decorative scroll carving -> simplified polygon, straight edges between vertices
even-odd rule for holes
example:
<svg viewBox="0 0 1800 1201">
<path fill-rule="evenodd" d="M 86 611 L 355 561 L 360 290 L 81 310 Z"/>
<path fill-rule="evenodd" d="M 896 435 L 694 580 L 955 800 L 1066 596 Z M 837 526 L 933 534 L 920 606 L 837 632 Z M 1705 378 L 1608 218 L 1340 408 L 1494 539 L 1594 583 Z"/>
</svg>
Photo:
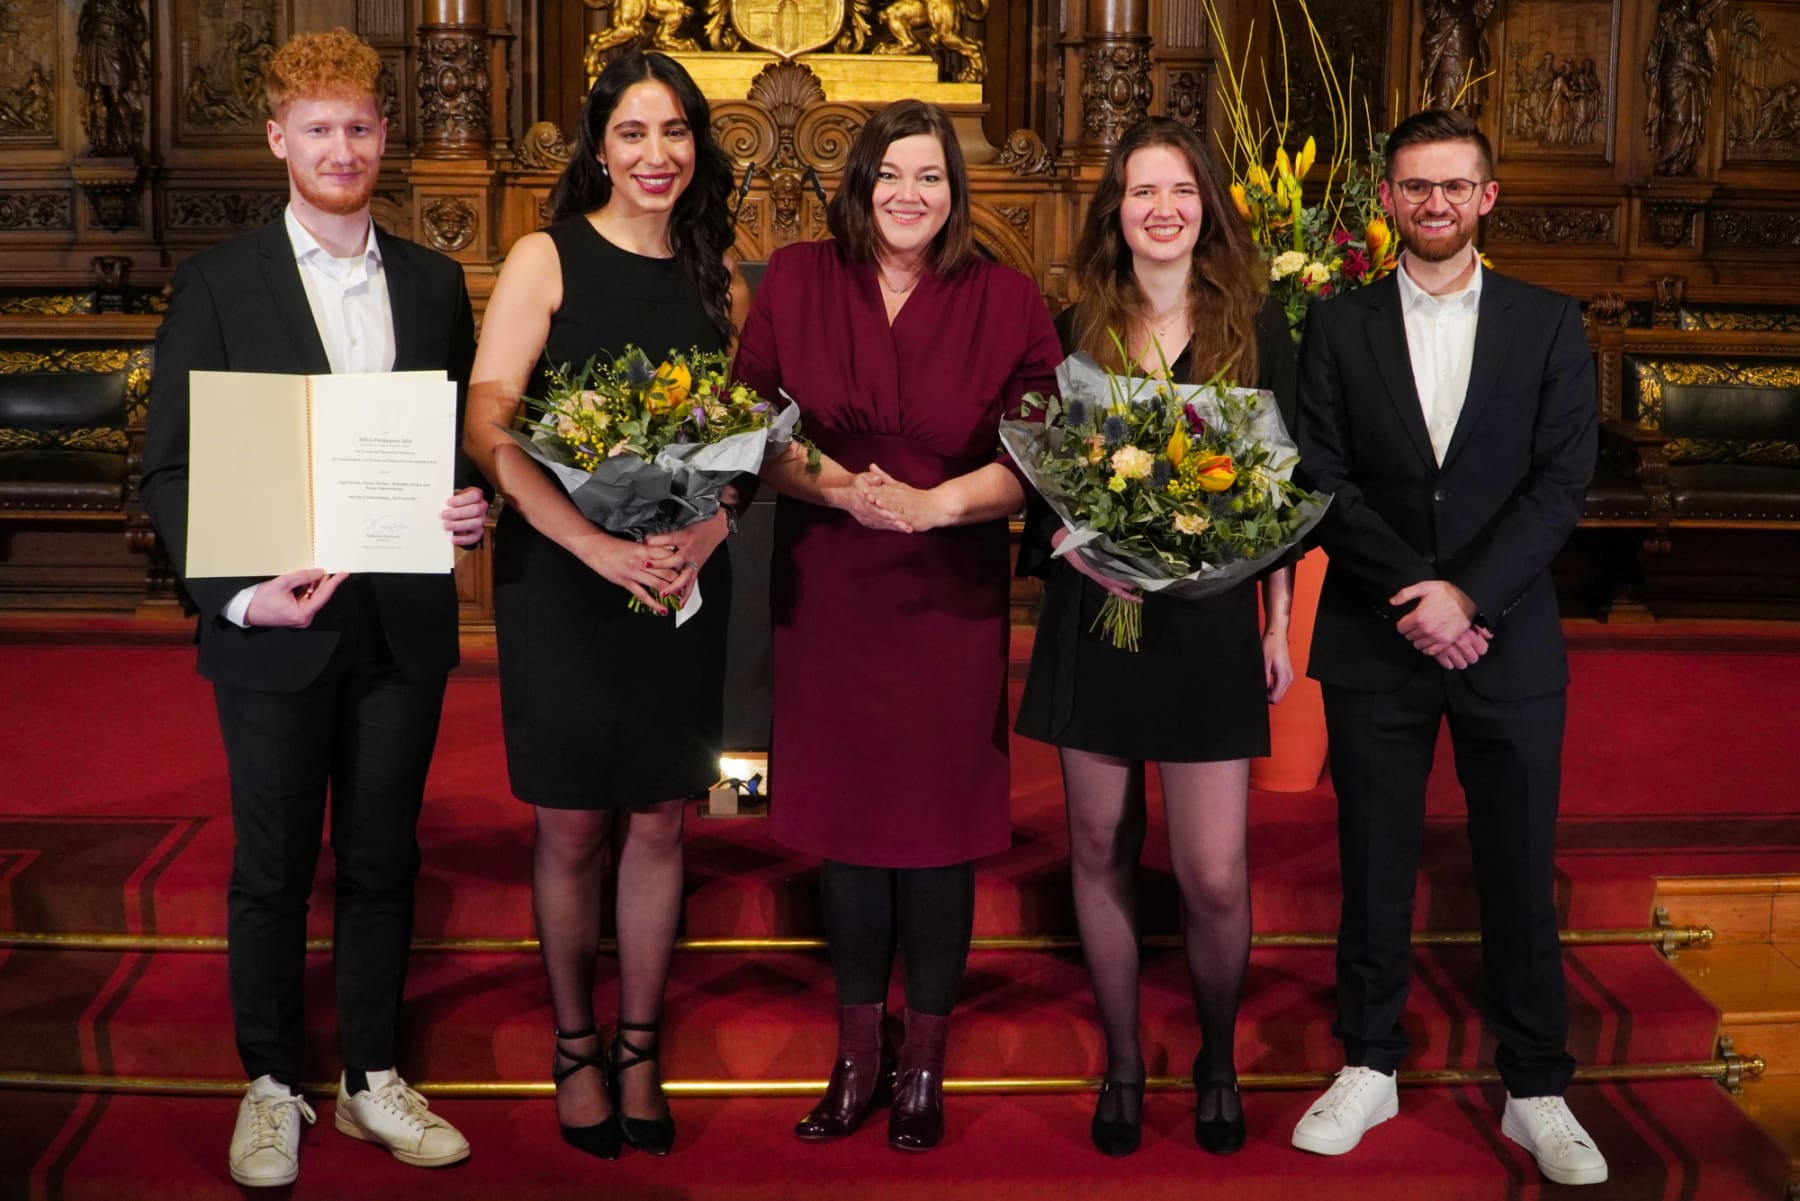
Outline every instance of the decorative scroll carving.
<svg viewBox="0 0 1800 1201">
<path fill-rule="evenodd" d="M 1508 206 L 1495 209 L 1487 218 L 1488 236 L 1504 241 L 1547 243 L 1589 243 L 1610 244 L 1614 242 L 1615 214 L 1611 208 L 1585 208 Z"/>
<path fill-rule="evenodd" d="M 1583 308 L 1584 321 L 1591 326 L 1606 326 L 1622 328 L 1630 324 L 1630 307 L 1624 296 L 1616 291 L 1599 294 Z"/>
<path fill-rule="evenodd" d="M 1709 215 L 1709 230 L 1715 244 L 1739 247 L 1800 247 L 1800 214 L 1789 212 L 1720 211 Z"/>
<path fill-rule="evenodd" d="M 1723 0 L 1660 0 L 1656 30 L 1647 55 L 1644 72 L 1649 103 L 1645 129 L 1656 160 L 1655 171 L 1659 176 L 1693 175 L 1700 150 L 1705 141 L 1706 120 L 1711 101 L 1711 82 L 1719 49 L 1711 23 Z"/>
<path fill-rule="evenodd" d="M 889 0 L 878 16 L 894 42 L 875 45 L 873 52 L 909 55 L 928 53 L 939 62 L 941 74 L 957 82 L 980 83 L 986 79 L 986 62 L 979 38 L 966 35 L 963 27 L 965 18 L 975 22 L 986 21 L 990 0 Z"/>
<path fill-rule="evenodd" d="M 76 78 L 81 90 L 82 120 L 94 156 L 127 157 L 139 154 L 145 130 L 146 98 L 151 79 L 148 23 L 137 0 L 83 0 L 77 26 Z"/>
<path fill-rule="evenodd" d="M 995 204 L 992 208 L 1001 216 L 1024 238 L 1029 239 L 1032 211 L 1030 206 Z"/>
<path fill-rule="evenodd" d="M 1025 176 L 1053 174 L 1055 169 L 1053 158 L 1045 144 L 1036 132 L 1028 129 L 1019 129 L 1009 135 L 996 160 L 1001 165 L 1008 167 L 1014 175 Z"/>
<path fill-rule="evenodd" d="M 473 242 L 479 226 L 479 215 L 473 204 L 463 197 L 437 197 L 425 204 L 421 214 L 427 243 L 437 249 L 448 252 L 462 251 Z"/>
<path fill-rule="evenodd" d="M 584 68 L 590 88 L 615 50 L 643 40 L 644 48 L 672 52 L 697 52 L 702 49 L 695 40 L 681 34 L 681 29 L 694 15 L 694 8 L 680 0 L 582 0 L 588 9 L 610 8 L 612 24 L 605 29 L 588 36 L 584 56 Z"/>
<path fill-rule="evenodd" d="M 1206 129 L 1208 74 L 1204 68 L 1169 71 L 1167 78 L 1167 90 L 1164 103 L 1165 115 L 1178 120 L 1203 133 Z"/>
<path fill-rule="evenodd" d="M 1080 94 L 1082 99 L 1085 140 L 1096 149 L 1110 150 L 1123 131 L 1146 115 L 1152 97 L 1151 64 L 1148 45 L 1142 42 L 1103 41 L 1089 43 L 1085 49 Z"/>
<path fill-rule="evenodd" d="M 1779 34 L 1771 34 L 1751 9 L 1739 6 L 1733 10 L 1731 20 L 1731 105 L 1726 144 L 1731 158 L 1742 160 L 1791 162 L 1800 159 L 1800 63 L 1789 49 L 1800 29 L 1791 19 Z"/>
<path fill-rule="evenodd" d="M 785 60 L 765 66 L 753 79 L 748 94 L 750 100 L 765 107 L 778 128 L 792 129 L 797 123 L 802 112 L 812 104 L 825 102 L 826 96 L 821 79 L 809 68 L 799 63 Z"/>
<path fill-rule="evenodd" d="M 264 89 L 265 70 L 278 49 L 274 0 L 234 5 L 239 18 L 230 20 L 219 1 L 201 2 L 194 23 L 195 59 L 182 92 L 182 115 L 188 127 L 205 132 L 257 133 L 269 114 Z"/>
<path fill-rule="evenodd" d="M 483 33 L 459 27 L 427 26 L 421 30 L 418 82 L 423 140 L 422 158 L 480 157 L 485 154 L 490 129 L 488 43 Z"/>
<path fill-rule="evenodd" d="M 573 149 L 553 122 L 541 121 L 532 125 L 526 132 L 515 154 L 515 165 L 522 170 L 560 170 L 567 165 Z"/>
<path fill-rule="evenodd" d="M 66 191 L 18 191 L 14 192 L 0 192 L 0 230 L 65 230 L 74 228 L 71 195 Z"/>
<path fill-rule="evenodd" d="M 1424 27 L 1421 34 L 1420 50 L 1422 95 L 1425 106 L 1460 110 L 1472 116 L 1479 116 L 1486 101 L 1487 85 L 1483 77 L 1489 71 L 1490 49 L 1485 24 L 1493 12 L 1497 0 L 1424 0 Z"/>
<path fill-rule="evenodd" d="M 173 192 L 168 195 L 168 222 L 171 228 L 214 230 L 229 230 L 263 225 L 280 217 L 289 196 L 284 192 L 242 193 L 241 192 Z"/>
</svg>

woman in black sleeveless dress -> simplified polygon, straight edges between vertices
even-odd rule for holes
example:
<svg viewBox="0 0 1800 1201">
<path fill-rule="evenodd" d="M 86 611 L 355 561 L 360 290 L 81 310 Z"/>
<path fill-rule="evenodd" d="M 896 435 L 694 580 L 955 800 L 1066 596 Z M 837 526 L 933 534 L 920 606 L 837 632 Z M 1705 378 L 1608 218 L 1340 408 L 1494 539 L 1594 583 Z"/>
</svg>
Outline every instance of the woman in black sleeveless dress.
<svg viewBox="0 0 1800 1201">
<path fill-rule="evenodd" d="M 552 225 L 513 246 L 487 308 L 471 386 L 464 446 L 508 502 L 496 535 L 495 602 L 504 731 L 512 790 L 535 808 L 534 909 L 555 1013 L 557 1106 L 565 1140 L 604 1159 L 617 1156 L 621 1141 L 663 1155 L 673 1142 L 673 1126 L 657 1072 L 657 1025 L 682 899 L 682 826 L 685 801 L 715 780 L 721 739 L 722 671 L 730 581 L 727 556 L 717 552 L 729 530 L 727 513 L 642 544 L 606 534 L 582 517 L 558 483 L 501 434 L 526 394 L 540 394 L 549 370 L 638 346 L 655 362 L 672 350 L 715 351 L 730 344 L 749 297 L 730 260 L 730 163 L 712 141 L 708 105 L 682 67 L 666 56 L 633 52 L 618 58 L 601 74 L 584 106 L 577 149 L 551 197 Z M 603 1058 L 592 1003 L 606 851 L 616 864 L 620 999 L 617 1031 Z M 698 582 L 703 608 L 678 630 L 659 597 L 685 593 Z M 659 615 L 631 611 L 633 597 Z"/>
<path fill-rule="evenodd" d="M 1291 567 L 1270 571 L 1262 588 L 1266 629 L 1259 638 L 1254 581 L 1196 603 L 1144 596 L 1140 651 L 1123 652 L 1091 628 L 1108 593 L 1133 591 L 1094 575 L 1078 558 L 1050 559 L 1063 526 L 1041 501 L 1034 505 L 1020 549 L 1019 572 L 1047 575 L 1048 585 L 1017 723 L 1018 733 L 1060 747 L 1070 836 L 1071 874 L 1081 939 L 1107 1047 L 1106 1079 L 1090 1131 L 1097 1148 L 1115 1156 L 1139 1145 L 1145 1067 L 1139 1039 L 1135 871 L 1145 832 L 1144 764 L 1157 763 L 1201 1044 L 1194 1063 L 1196 1140 L 1205 1150 L 1229 1154 L 1246 1139 L 1233 1058 L 1234 1028 L 1251 942 L 1247 847 L 1248 759 L 1269 753 L 1268 704 L 1278 699 L 1293 677 L 1286 647 Z M 1280 306 L 1267 299 L 1264 271 L 1204 141 L 1187 126 L 1167 118 L 1149 118 L 1124 133 L 1098 183 L 1072 266 L 1083 299 L 1057 321 L 1066 349 L 1084 351 L 1108 368 L 1148 375 L 1169 364 L 1172 379 L 1203 383 L 1223 368 L 1232 379 L 1272 389 L 1291 427 L 1296 369 L 1293 345 Z M 1127 358 L 1120 363 L 1111 332 L 1123 339 Z"/>
</svg>

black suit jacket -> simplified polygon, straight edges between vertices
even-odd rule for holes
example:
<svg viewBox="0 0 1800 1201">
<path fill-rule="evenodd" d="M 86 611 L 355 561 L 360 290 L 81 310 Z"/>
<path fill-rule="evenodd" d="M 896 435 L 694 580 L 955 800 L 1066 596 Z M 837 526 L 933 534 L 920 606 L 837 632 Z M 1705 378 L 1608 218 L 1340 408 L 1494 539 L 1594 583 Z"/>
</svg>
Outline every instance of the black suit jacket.
<svg viewBox="0 0 1800 1201">
<path fill-rule="evenodd" d="M 223 618 L 224 606 L 255 579 L 185 579 L 188 494 L 189 372 L 196 370 L 323 374 L 332 370 L 308 303 L 283 219 L 209 249 L 184 262 L 175 274 L 171 305 L 156 338 L 141 495 L 159 539 L 199 610 L 199 671 L 217 682 L 275 692 L 295 692 L 316 678 L 330 657 L 352 605 L 340 590 L 306 629 L 243 629 Z M 444 369 L 458 387 L 458 423 L 475 350 L 471 306 L 460 266 L 446 256 L 376 230 L 394 325 L 396 371 Z M 410 676 L 446 672 L 457 663 L 457 600 L 450 575 L 371 575 L 364 577 L 395 663 Z M 459 456 L 459 481 L 468 477 Z"/>
<path fill-rule="evenodd" d="M 1473 690 L 1497 700 L 1551 692 L 1567 683 L 1566 659 L 1549 567 L 1581 514 L 1597 451 L 1597 410 L 1592 358 L 1574 300 L 1488 270 L 1484 273 L 1468 393 L 1443 464 L 1436 463 L 1413 378 L 1396 277 L 1312 306 L 1300 354 L 1298 442 L 1301 480 L 1336 497 L 1317 535 L 1330 558 L 1311 649 L 1309 674 L 1325 683 L 1373 693 L 1398 688 L 1412 672 L 1431 663 L 1398 633 L 1386 599 L 1407 585 L 1431 578 L 1447 579 L 1470 596 L 1495 633 L 1491 648 L 1465 675 Z"/>
</svg>

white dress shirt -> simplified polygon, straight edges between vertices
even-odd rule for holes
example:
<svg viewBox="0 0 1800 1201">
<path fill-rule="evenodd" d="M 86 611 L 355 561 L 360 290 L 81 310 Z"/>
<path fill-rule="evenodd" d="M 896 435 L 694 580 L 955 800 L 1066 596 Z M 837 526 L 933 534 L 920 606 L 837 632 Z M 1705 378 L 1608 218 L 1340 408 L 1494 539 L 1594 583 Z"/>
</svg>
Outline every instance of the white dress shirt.
<svg viewBox="0 0 1800 1201">
<path fill-rule="evenodd" d="M 392 371 L 395 359 L 395 339 L 389 295 L 378 244 L 371 221 L 362 254 L 346 260 L 332 257 L 296 218 L 290 205 L 284 212 L 284 222 L 316 328 L 333 374 Z M 242 590 L 225 606 L 224 617 L 235 624 L 243 627 L 254 587 Z"/>
<path fill-rule="evenodd" d="M 1437 462 L 1442 464 L 1463 407 L 1468 389 L 1478 318 L 1483 269 L 1472 245 L 1467 252 L 1474 260 L 1474 270 L 1466 287 L 1456 292 L 1434 297 L 1414 282 L 1407 270 L 1408 256 L 1402 255 L 1398 277 L 1409 355 L 1422 412 Z"/>
</svg>

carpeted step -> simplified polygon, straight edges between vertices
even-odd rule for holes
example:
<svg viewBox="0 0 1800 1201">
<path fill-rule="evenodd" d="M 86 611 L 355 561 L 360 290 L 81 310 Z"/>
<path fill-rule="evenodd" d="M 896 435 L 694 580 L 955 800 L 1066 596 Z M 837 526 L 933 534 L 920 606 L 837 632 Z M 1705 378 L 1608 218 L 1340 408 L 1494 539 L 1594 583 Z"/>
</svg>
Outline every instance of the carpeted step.
<svg viewBox="0 0 1800 1201">
<path fill-rule="evenodd" d="M 13 953 L 0 963 L 0 1027 L 8 1031 L 0 1070 L 233 1080 L 242 1076 L 231 1040 L 225 957 L 215 953 L 127 954 L 32 951 Z M 835 1005 L 828 965 L 821 954 L 695 954 L 679 959 L 668 992 L 662 1063 L 668 1079 L 758 1081 L 824 1078 L 835 1040 Z M 535 955 L 432 953 L 413 956 L 403 1068 L 417 1080 L 540 1081 L 548 1078 L 551 1024 L 542 969 Z M 947 1072 L 961 1078 L 1098 1076 L 1105 1062 L 1086 975 L 1077 955 L 1006 951 L 972 956 L 953 1030 Z M 1582 1064 L 1609 1065 L 1711 1060 L 1718 1015 L 1654 951 L 1644 947 L 1594 947 L 1567 952 L 1572 1052 Z M 1254 951 L 1237 1036 L 1237 1062 L 1242 1073 L 1329 1073 L 1342 1064 L 1342 1051 L 1333 1037 L 1333 955 L 1322 948 Z M 1414 1043 L 1409 1069 L 1491 1067 L 1493 1047 L 1478 1018 L 1479 956 L 1468 947 L 1418 950 L 1404 1024 Z M 1145 1056 L 1151 1074 L 1186 1075 L 1198 1043 L 1181 951 L 1150 952 L 1142 986 Z M 309 1080 L 334 1079 L 337 1068 L 329 959 L 309 959 Z M 595 1010 L 605 1025 L 617 1010 L 611 961 L 604 964 Z"/>
<path fill-rule="evenodd" d="M 788 1131 L 807 1103 L 800 1099 L 677 1101 L 678 1141 L 672 1156 L 660 1160 L 629 1150 L 614 1164 L 587 1158 L 559 1142 L 550 1101 L 441 1101 L 434 1106 L 468 1135 L 474 1154 L 461 1166 L 433 1171 L 410 1168 L 333 1130 L 331 1102 L 318 1103 L 319 1121 L 305 1132 L 296 1196 L 321 1199 L 589 1201 L 594 1197 L 774 1201 L 837 1196 L 902 1201 L 1041 1201 L 1045 1198 L 1134 1201 L 1188 1201 L 1200 1195 L 1259 1201 L 1382 1195 L 1416 1201 L 1481 1201 L 1548 1195 L 1529 1156 L 1499 1134 L 1500 1090 L 1462 1086 L 1404 1091 L 1400 1117 L 1378 1128 L 1349 1157 L 1323 1158 L 1292 1150 L 1287 1137 L 1311 1096 L 1299 1093 L 1249 1093 L 1243 1098 L 1251 1139 L 1242 1153 L 1226 1158 L 1207 1156 L 1192 1145 L 1190 1096 L 1153 1093 L 1146 1103 L 1145 1146 L 1128 1160 L 1109 1160 L 1092 1149 L 1086 1135 L 1092 1100 L 1087 1095 L 951 1097 L 945 1144 L 926 1157 L 889 1151 L 880 1118 L 848 1141 L 831 1145 L 801 1145 Z M 225 1168 L 236 1099 L 67 1096 L 0 1092 L 0 1129 L 31 1131 L 29 1140 L 0 1140 L 0 1178 L 63 1201 L 200 1201 L 241 1197 Z M 1574 1086 L 1568 1101 L 1609 1159 L 1610 1181 L 1587 1194 L 1617 1201 L 1778 1201 L 1786 1180 L 1787 1158 L 1709 1081 Z"/>
</svg>

